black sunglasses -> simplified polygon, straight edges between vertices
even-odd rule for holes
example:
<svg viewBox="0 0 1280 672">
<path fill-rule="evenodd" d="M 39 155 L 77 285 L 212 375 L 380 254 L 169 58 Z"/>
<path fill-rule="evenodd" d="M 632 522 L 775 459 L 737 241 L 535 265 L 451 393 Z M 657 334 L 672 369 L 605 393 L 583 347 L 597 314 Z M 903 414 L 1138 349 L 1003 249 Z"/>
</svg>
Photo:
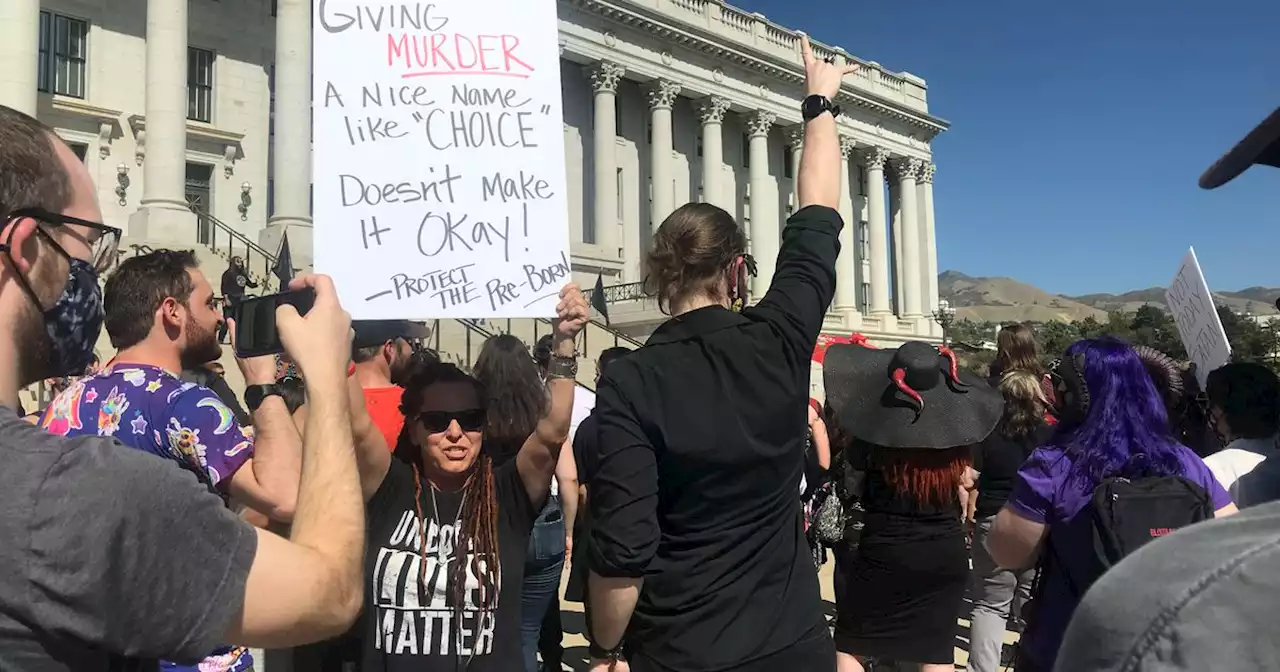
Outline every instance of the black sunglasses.
<svg viewBox="0 0 1280 672">
<path fill-rule="evenodd" d="M 100 223 L 48 211 L 41 208 L 30 207 L 13 210 L 3 217 L 5 223 L 24 218 L 30 218 L 51 226 L 81 226 L 100 233 L 93 241 L 86 241 L 91 249 L 90 263 L 96 272 L 103 273 L 111 269 L 118 255 L 120 241 L 122 233 L 120 229 Z"/>
<path fill-rule="evenodd" d="M 418 415 L 418 420 L 429 433 L 439 433 L 447 431 L 451 423 L 456 420 L 463 431 L 473 432 L 482 430 L 486 417 L 486 411 L 482 409 L 468 409 L 456 411 L 424 411 Z"/>
</svg>

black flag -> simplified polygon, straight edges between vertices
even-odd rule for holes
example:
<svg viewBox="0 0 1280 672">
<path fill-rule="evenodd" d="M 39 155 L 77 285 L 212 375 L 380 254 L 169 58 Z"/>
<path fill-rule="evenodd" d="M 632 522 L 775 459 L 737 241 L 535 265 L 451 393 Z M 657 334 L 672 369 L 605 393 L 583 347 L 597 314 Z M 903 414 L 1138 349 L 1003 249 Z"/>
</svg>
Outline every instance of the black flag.
<svg viewBox="0 0 1280 672">
<path fill-rule="evenodd" d="M 294 277 L 294 270 L 292 266 L 291 254 L 286 231 L 283 236 L 278 258 L 272 272 L 279 280 L 280 291 L 284 291 L 288 284 Z"/>
<path fill-rule="evenodd" d="M 608 309 L 604 294 L 604 288 L 602 275 L 598 275 L 590 300 L 590 304 L 596 311 L 602 315 L 607 325 L 610 323 Z"/>
</svg>

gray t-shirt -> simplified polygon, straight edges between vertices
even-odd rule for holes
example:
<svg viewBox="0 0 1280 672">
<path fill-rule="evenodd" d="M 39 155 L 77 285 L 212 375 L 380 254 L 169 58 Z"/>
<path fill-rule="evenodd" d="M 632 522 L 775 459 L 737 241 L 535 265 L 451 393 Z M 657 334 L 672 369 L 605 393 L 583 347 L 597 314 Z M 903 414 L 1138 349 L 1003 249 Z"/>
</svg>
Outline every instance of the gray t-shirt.
<svg viewBox="0 0 1280 672">
<path fill-rule="evenodd" d="M 246 579 L 257 548 L 256 532 L 187 472 L 160 458 L 122 445 L 112 439 L 93 437 L 68 439 L 51 435 L 23 421 L 10 408 L 0 407 L 0 571 L 0 670 L 31 672 L 156 670 L 156 658 L 194 664 L 219 644 L 229 625 L 242 612 Z"/>
<path fill-rule="evenodd" d="M 1060 672 L 1171 672 L 1175 671 L 1252 672 L 1280 669 L 1280 642 L 1274 615 L 1280 600 L 1280 501 L 1253 507 L 1227 518 L 1199 523 L 1149 543 L 1103 575 L 1088 592 L 1067 629 L 1054 669 Z"/>
</svg>

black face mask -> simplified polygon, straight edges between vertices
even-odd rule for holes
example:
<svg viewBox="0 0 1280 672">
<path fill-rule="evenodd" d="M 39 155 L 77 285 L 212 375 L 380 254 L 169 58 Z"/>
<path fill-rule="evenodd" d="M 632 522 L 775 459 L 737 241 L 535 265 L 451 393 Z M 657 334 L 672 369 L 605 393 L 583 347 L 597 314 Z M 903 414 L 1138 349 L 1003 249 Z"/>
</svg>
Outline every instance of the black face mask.
<svg viewBox="0 0 1280 672">
<path fill-rule="evenodd" d="M 104 321 L 104 312 L 101 291 L 97 274 L 87 262 L 73 258 L 70 262 L 69 278 L 62 294 L 54 306 L 43 314 L 46 335 L 51 345 L 50 376 L 82 375 L 93 360 L 95 346 Z"/>
</svg>

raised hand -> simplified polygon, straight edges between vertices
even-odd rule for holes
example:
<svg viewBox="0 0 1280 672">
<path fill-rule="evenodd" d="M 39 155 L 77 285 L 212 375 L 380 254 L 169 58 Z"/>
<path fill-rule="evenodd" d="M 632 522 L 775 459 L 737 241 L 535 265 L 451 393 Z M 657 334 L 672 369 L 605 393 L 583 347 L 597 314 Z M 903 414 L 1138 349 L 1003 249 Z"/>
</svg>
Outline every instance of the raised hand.
<svg viewBox="0 0 1280 672">
<path fill-rule="evenodd" d="M 806 95 L 820 95 L 832 100 L 839 91 L 843 77 L 856 71 L 860 66 L 856 64 L 838 64 L 831 60 L 818 59 L 814 56 L 808 36 L 801 33 L 800 44 L 805 69 L 806 89 Z"/>
<path fill-rule="evenodd" d="M 351 355 L 352 332 L 350 315 L 340 305 L 331 278 L 325 275 L 312 274 L 298 277 L 289 284 L 290 291 L 312 287 L 316 294 L 313 308 L 304 316 L 300 316 L 294 307 L 286 304 L 278 307 L 276 313 L 277 330 L 287 353 L 296 364 L 304 379 L 311 383 L 315 377 L 330 382 L 341 382 L 346 376 L 346 371 Z"/>
<path fill-rule="evenodd" d="M 587 302 L 578 285 L 571 281 L 563 287 L 559 294 L 560 300 L 557 306 L 557 317 L 554 322 L 555 335 L 558 340 L 572 340 L 582 331 L 589 319 L 590 309 Z"/>
</svg>

